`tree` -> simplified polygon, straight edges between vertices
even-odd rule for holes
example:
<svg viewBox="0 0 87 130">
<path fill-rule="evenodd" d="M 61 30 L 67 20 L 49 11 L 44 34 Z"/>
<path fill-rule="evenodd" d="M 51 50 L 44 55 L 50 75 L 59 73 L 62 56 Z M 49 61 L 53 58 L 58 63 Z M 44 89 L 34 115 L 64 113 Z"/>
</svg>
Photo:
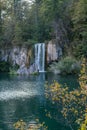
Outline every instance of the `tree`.
<svg viewBox="0 0 87 130">
<path fill-rule="evenodd" d="M 71 18 L 73 25 L 73 29 L 72 27 L 73 31 L 73 41 L 74 43 L 73 46 L 74 44 L 76 49 L 75 54 L 76 56 L 80 56 L 82 55 L 87 56 L 87 50 L 86 52 L 87 47 L 87 43 L 86 45 L 87 39 L 87 1 L 85 0 L 77 0 L 77 1 L 73 3 L 71 15 L 72 15 Z"/>
<path fill-rule="evenodd" d="M 3 30 L 2 32 L 3 28 L 3 14 L 6 8 L 5 7 L 5 2 L 7 1 L 3 0 L 4 1 L 1 0 L 0 3 L 0 40 L 1 44 L 3 41 Z"/>
</svg>

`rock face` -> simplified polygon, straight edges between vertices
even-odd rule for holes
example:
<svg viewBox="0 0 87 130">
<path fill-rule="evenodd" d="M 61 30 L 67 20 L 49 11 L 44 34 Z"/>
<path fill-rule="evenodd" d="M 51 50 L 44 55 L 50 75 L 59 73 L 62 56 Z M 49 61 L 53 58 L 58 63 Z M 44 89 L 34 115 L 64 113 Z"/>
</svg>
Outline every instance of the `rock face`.
<svg viewBox="0 0 87 130">
<path fill-rule="evenodd" d="M 26 47 L 12 46 L 14 47 L 4 49 L 0 49 L 0 61 L 3 61 L 10 62 L 13 66 L 18 65 L 19 67 L 18 71 L 16 72 L 19 74 L 30 74 L 37 71 L 37 66 L 35 64 L 35 47 Z M 57 44 L 55 40 L 51 40 L 51 42 L 50 40 L 46 46 L 43 47 L 45 47 L 44 52 L 46 55 L 46 63 L 48 64 L 54 61 L 60 60 L 59 59 L 62 55 L 62 48 Z M 37 48 L 37 52 L 41 52 L 42 52 L 42 48 L 40 51 L 38 51 L 39 49 Z M 42 60 L 42 56 L 41 53 L 40 53 L 41 57 L 40 60 Z M 45 61 L 44 62 L 45 64 Z"/>
<path fill-rule="evenodd" d="M 62 55 L 62 48 L 57 44 L 55 40 L 51 40 L 51 42 L 50 40 L 47 46 L 47 58 L 46 56 L 47 62 L 48 64 L 52 62 L 53 61 L 57 61 L 59 58 L 60 60 L 60 58 Z"/>
<path fill-rule="evenodd" d="M 18 65 L 19 65 L 19 68 L 17 72 L 19 74 L 26 74 L 33 73 L 30 71 L 34 71 L 34 69 L 34 68 L 32 67 L 31 66 L 29 70 L 29 65 L 30 67 L 31 63 L 34 63 L 34 57 L 32 48 L 22 47 L 16 46 L 15 48 L 15 46 L 11 48 L 1 49 L 0 52 L 0 61 L 10 62 L 13 66 Z M 33 68 L 32 70 L 31 68 L 32 68 Z"/>
<path fill-rule="evenodd" d="M 2 61 L 8 61 L 13 65 L 18 64 L 20 66 L 26 63 L 27 61 L 27 55 L 28 49 L 26 48 L 16 47 L 11 48 L 9 50 L 9 48 L 2 50 L 0 50 L 0 56 L 1 54 L 0 59 Z"/>
<path fill-rule="evenodd" d="M 28 67 L 24 66 L 26 65 L 21 65 L 17 72 L 17 74 L 22 75 L 26 74 L 27 75 L 31 74 L 35 72 L 37 72 L 37 70 L 35 64 L 34 63 Z"/>
</svg>

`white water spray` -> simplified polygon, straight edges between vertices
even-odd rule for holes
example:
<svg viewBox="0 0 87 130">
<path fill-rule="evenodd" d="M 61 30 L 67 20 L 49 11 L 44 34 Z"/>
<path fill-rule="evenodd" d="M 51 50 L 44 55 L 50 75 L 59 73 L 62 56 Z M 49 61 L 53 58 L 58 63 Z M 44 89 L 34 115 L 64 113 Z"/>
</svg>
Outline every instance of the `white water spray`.
<svg viewBox="0 0 87 130">
<path fill-rule="evenodd" d="M 45 44 L 43 43 L 37 43 L 39 44 L 35 44 L 35 63 L 36 67 L 39 72 L 44 72 L 45 70 Z"/>
</svg>

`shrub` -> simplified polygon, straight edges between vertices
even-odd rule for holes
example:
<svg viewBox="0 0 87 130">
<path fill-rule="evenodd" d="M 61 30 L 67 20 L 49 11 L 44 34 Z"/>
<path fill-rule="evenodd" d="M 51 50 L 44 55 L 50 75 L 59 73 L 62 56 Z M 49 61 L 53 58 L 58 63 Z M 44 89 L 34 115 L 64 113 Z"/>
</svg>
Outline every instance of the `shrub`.
<svg viewBox="0 0 87 130">
<path fill-rule="evenodd" d="M 10 64 L 9 62 L 1 61 L 0 64 L 0 72 L 9 72 Z"/>
<path fill-rule="evenodd" d="M 10 67 L 9 70 L 9 74 L 13 75 L 18 73 L 17 72 L 17 71 L 19 67 L 20 66 L 16 64 L 16 65 Z"/>
<path fill-rule="evenodd" d="M 81 58 L 83 54 L 84 57 L 87 57 L 87 43 L 82 43 L 78 44 L 74 49 L 73 47 L 73 52 L 75 56 L 75 57 L 80 58 Z"/>
<path fill-rule="evenodd" d="M 10 74 L 17 74 L 17 71 L 19 67 L 19 65 L 17 65 L 17 64 L 13 66 L 13 64 L 12 66 L 9 62 L 1 61 L 0 62 L 0 72 L 8 72 Z"/>
<path fill-rule="evenodd" d="M 50 70 L 54 72 L 54 71 L 58 72 L 62 74 L 69 74 L 78 73 L 80 69 L 80 63 L 75 60 L 74 58 L 70 57 L 66 57 L 62 59 L 57 63 L 58 62 L 54 62 L 54 63 L 50 65 Z"/>
</svg>

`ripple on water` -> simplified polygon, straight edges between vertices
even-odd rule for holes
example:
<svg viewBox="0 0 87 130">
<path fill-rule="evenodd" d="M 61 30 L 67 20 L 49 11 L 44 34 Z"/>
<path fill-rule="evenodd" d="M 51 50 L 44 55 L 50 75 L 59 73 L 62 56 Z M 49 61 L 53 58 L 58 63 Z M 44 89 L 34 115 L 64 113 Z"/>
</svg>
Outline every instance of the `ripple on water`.
<svg viewBox="0 0 87 130">
<path fill-rule="evenodd" d="M 20 98 L 28 98 L 32 96 L 38 95 L 38 92 L 36 91 L 27 92 L 23 91 L 7 91 L 3 92 L 0 92 L 0 98 L 1 102 L 3 100 L 15 99 Z"/>
<path fill-rule="evenodd" d="M 2 83 L 4 82 L 0 82 L 0 92 L 1 90 L 0 95 L 0 101 L 13 99 L 26 98 L 30 98 L 31 96 L 40 95 L 41 95 L 41 91 L 42 91 L 40 87 L 39 88 L 40 84 L 39 85 L 35 82 L 36 83 L 32 82 L 34 83 L 26 81 L 22 82 L 19 81 L 15 82 L 12 81 L 12 82 L 5 81 L 3 85 Z"/>
</svg>

